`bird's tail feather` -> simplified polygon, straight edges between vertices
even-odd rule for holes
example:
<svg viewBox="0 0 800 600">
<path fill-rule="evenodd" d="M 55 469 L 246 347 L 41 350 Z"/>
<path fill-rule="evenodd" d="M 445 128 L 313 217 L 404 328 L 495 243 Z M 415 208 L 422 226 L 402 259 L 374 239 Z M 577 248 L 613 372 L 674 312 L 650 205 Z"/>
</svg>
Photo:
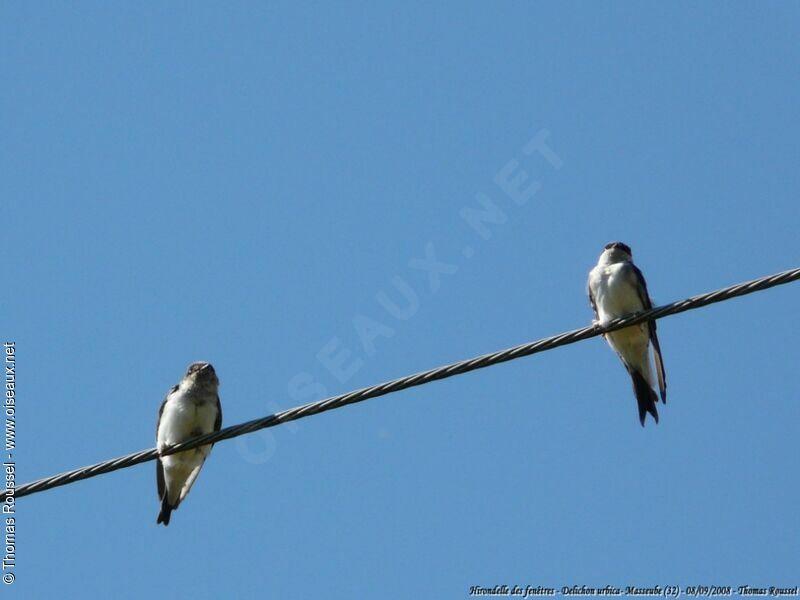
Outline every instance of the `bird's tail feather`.
<svg viewBox="0 0 800 600">
<path fill-rule="evenodd" d="M 165 493 L 162 501 L 161 510 L 157 518 L 157 524 L 163 523 L 166 527 L 169 525 L 171 514 L 173 507 L 168 503 L 167 494 Z"/>
<path fill-rule="evenodd" d="M 643 427 L 647 412 L 651 414 L 656 423 L 660 422 L 656 406 L 658 401 L 658 397 L 655 392 L 644 377 L 635 369 L 629 369 L 632 378 L 634 391 L 637 400 L 640 422 Z"/>
</svg>

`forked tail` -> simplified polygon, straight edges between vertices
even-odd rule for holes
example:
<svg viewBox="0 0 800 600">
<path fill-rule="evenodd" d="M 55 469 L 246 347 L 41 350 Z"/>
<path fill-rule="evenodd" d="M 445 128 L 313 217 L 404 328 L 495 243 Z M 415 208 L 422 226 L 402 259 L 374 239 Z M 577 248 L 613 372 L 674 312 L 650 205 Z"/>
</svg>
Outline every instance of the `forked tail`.
<svg viewBox="0 0 800 600">
<path fill-rule="evenodd" d="M 656 406 L 658 401 L 658 397 L 655 392 L 639 371 L 635 369 L 628 369 L 632 378 L 634 391 L 637 400 L 640 422 L 643 427 L 647 412 L 649 412 L 657 424 L 659 420 Z"/>
</svg>

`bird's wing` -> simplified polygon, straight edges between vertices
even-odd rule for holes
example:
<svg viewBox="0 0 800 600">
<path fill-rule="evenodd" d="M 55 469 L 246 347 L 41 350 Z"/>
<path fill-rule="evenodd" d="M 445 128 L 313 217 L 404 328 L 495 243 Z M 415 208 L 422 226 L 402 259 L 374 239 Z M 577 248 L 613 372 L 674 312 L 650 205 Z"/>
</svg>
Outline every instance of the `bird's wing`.
<svg viewBox="0 0 800 600">
<path fill-rule="evenodd" d="M 222 412 L 220 400 L 217 394 L 216 401 L 217 411 L 217 415 L 214 426 L 214 431 L 220 431 L 222 422 Z"/>
<path fill-rule="evenodd" d="M 587 282 L 587 291 L 591 305 L 593 309 L 595 316 L 596 320 L 599 320 L 599 316 L 596 301 L 592 292 L 591 285 L 591 272 L 589 279 Z"/>
<path fill-rule="evenodd" d="M 666 404 L 666 378 L 660 346 L 657 335 L 657 331 L 656 320 L 648 321 L 649 337 L 653 347 L 655 364 L 656 368 L 659 388 L 662 402 Z M 631 264 L 633 271 L 638 283 L 637 288 L 644 310 L 650 310 L 652 307 L 652 302 L 649 296 L 645 279 L 642 273 L 635 265 Z"/>
<path fill-rule="evenodd" d="M 653 344 L 655 364 L 656 366 L 658 381 L 662 402 L 666 405 L 666 382 L 664 366 L 659 344 L 654 327 L 651 331 L 651 340 Z"/>
<path fill-rule="evenodd" d="M 213 430 L 215 432 L 220 431 L 222 422 L 222 412 L 220 400 L 217 393 L 216 400 L 217 415 L 216 417 Z M 211 444 L 212 449 L 214 444 Z"/>
<path fill-rule="evenodd" d="M 163 466 L 159 457 L 156 461 L 157 481 L 157 491 L 159 500 L 163 500 L 166 487 Z"/>
</svg>

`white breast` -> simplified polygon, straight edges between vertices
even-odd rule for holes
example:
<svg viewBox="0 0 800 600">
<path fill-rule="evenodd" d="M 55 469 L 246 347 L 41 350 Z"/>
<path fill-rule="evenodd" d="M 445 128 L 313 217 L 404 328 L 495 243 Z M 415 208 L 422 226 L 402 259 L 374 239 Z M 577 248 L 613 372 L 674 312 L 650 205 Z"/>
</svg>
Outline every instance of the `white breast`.
<svg viewBox="0 0 800 600">
<path fill-rule="evenodd" d="M 205 397 L 198 401 L 195 397 L 189 398 L 180 388 L 168 398 L 163 411 L 157 434 L 158 445 L 178 443 L 199 435 L 213 431 L 217 416 L 216 397 Z"/>
<path fill-rule="evenodd" d="M 628 263 L 617 263 L 609 265 L 597 266 L 591 271 L 589 284 L 597 307 L 599 320 L 603 322 L 643 310 L 644 306 L 640 297 L 635 273 Z"/>
</svg>

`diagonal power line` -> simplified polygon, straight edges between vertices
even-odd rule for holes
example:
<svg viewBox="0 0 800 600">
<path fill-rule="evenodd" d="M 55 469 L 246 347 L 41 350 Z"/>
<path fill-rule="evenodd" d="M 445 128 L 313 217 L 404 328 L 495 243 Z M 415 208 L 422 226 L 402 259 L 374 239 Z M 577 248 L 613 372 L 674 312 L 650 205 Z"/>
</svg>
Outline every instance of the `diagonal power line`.
<svg viewBox="0 0 800 600">
<path fill-rule="evenodd" d="M 626 317 L 615 319 L 603 326 L 590 326 L 425 371 L 380 384 L 303 405 L 197 437 L 165 448 L 162 454 L 167 455 L 228 439 L 374 398 L 530 355 L 598 336 L 625 327 L 691 310 L 795 281 L 800 280 L 800 267 L 674 302 Z M 2 502 L 10 495 L 21 497 L 153 460 L 159 456 L 157 450 L 153 448 L 20 485 L 13 491 L 7 490 L 0 495 Z"/>
</svg>

